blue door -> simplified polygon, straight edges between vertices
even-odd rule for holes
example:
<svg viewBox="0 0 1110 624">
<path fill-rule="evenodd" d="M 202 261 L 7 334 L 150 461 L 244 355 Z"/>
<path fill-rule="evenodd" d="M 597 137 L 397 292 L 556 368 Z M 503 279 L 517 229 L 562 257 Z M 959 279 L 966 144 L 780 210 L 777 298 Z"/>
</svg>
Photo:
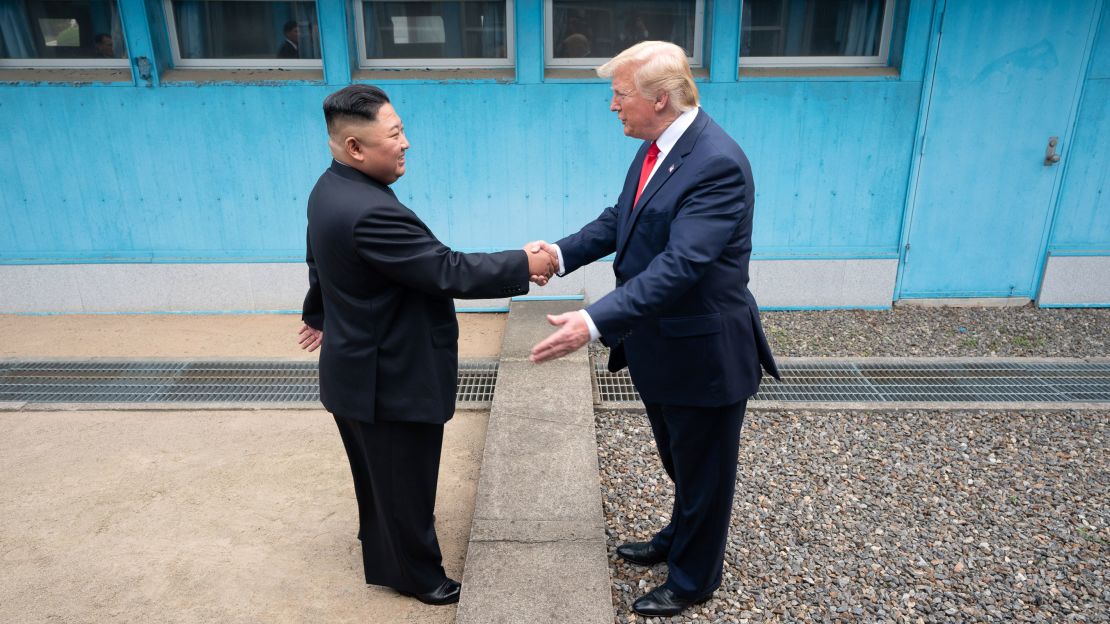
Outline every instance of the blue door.
<svg viewBox="0 0 1110 624">
<path fill-rule="evenodd" d="M 984 297 L 1033 297 L 1060 164 L 1046 157 L 1051 137 L 1060 137 L 1053 151 L 1067 152 L 1062 142 L 1072 120 L 1076 94 L 1086 66 L 1088 45 L 1101 0 L 1071 0 L 1060 2 L 1037 0 L 939 0 L 945 3 L 929 103 L 924 118 L 924 137 L 901 267 L 899 298 Z"/>
</svg>

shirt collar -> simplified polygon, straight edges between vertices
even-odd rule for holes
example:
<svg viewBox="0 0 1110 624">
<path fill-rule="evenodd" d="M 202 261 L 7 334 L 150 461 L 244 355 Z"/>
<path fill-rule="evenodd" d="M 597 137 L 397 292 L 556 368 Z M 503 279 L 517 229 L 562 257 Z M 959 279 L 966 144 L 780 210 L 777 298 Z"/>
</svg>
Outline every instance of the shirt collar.
<svg viewBox="0 0 1110 624">
<path fill-rule="evenodd" d="M 668 154 L 688 128 L 692 125 L 698 114 L 699 107 L 694 107 L 678 116 L 663 132 L 655 142 L 660 152 L 660 162 Z"/>
</svg>

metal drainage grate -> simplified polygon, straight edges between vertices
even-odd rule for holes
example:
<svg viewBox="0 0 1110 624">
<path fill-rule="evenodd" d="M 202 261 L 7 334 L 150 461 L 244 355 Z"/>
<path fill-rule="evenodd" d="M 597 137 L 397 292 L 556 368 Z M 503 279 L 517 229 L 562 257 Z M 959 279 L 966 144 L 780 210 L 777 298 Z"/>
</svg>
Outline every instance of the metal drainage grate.
<svg viewBox="0 0 1110 624">
<path fill-rule="evenodd" d="M 0 363 L 0 402 L 57 403 L 314 403 L 319 401 L 317 366 L 315 362 L 69 362 L 8 362 Z M 457 402 L 470 405 L 492 401 L 498 366 L 497 361 L 464 361 L 459 364 L 459 387 Z"/>
<path fill-rule="evenodd" d="M 1110 402 L 1110 363 L 1029 363 L 1011 362 L 991 363 L 979 362 L 957 363 L 780 363 L 781 382 L 766 376 L 753 400 L 798 402 Z M 626 369 L 614 374 L 607 371 L 603 362 L 594 361 L 594 373 L 599 403 L 640 402 L 640 397 L 633 385 Z"/>
</svg>

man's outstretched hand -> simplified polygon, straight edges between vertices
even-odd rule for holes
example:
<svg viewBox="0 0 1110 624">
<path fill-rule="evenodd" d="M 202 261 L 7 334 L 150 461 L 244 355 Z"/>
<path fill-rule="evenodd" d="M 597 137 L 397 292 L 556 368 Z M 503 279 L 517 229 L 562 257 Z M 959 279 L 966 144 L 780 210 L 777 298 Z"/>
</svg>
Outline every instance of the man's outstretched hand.
<svg viewBox="0 0 1110 624">
<path fill-rule="evenodd" d="M 559 271 L 558 255 L 554 247 L 545 241 L 540 240 L 526 244 L 523 248 L 528 255 L 530 276 L 529 280 L 540 286 L 546 286 L 551 276 Z"/>
<path fill-rule="evenodd" d="M 546 362 L 566 355 L 579 349 L 590 341 L 590 330 L 582 314 L 578 310 L 557 315 L 547 315 L 548 322 L 559 328 L 547 338 L 534 346 L 531 352 L 530 360 L 535 363 Z"/>
<path fill-rule="evenodd" d="M 302 324 L 302 326 L 298 333 L 298 341 L 302 349 L 312 352 L 319 348 L 322 342 L 323 331 L 311 327 L 306 324 Z"/>
</svg>

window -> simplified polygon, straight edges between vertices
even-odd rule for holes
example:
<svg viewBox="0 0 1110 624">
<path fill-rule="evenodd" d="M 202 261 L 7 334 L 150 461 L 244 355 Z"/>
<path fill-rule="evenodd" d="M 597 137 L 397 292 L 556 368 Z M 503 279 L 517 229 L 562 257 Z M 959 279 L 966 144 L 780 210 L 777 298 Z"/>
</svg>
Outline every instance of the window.
<svg viewBox="0 0 1110 624">
<path fill-rule="evenodd" d="M 663 40 L 675 43 L 686 51 L 692 66 L 701 66 L 704 16 L 704 0 L 546 0 L 546 14 L 547 26 L 545 30 L 546 62 L 548 66 L 567 67 L 597 67 L 633 44 L 647 40 Z"/>
<path fill-rule="evenodd" d="M 116 0 L 57 1 L 53 0 L 0 0 L 0 65 L 12 67 L 129 67 L 130 63 L 119 16 Z"/>
<path fill-rule="evenodd" d="M 180 67 L 202 67 L 321 68 L 319 33 L 315 1 L 227 0 L 165 0 L 175 64 Z"/>
<path fill-rule="evenodd" d="M 885 66 L 887 61 L 894 0 L 743 0 L 741 42 L 741 66 Z"/>
<path fill-rule="evenodd" d="M 355 6 L 359 41 L 360 65 L 364 67 L 416 67 L 421 68 L 512 67 L 512 0 L 360 0 Z"/>
</svg>

